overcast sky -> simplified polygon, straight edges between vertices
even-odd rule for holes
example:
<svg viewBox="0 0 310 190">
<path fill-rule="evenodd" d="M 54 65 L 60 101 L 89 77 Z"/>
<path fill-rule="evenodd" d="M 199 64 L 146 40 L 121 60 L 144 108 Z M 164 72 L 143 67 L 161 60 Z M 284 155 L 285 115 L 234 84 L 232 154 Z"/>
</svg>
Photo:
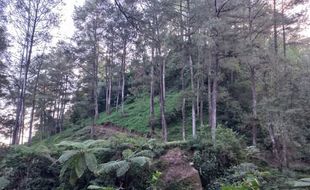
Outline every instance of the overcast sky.
<svg viewBox="0 0 310 190">
<path fill-rule="evenodd" d="M 65 0 L 65 5 L 61 10 L 61 22 L 59 28 L 55 29 L 53 33 L 54 39 L 53 38 L 53 43 L 55 43 L 60 40 L 65 40 L 71 37 L 74 33 L 74 29 L 75 29 L 73 20 L 72 18 L 74 10 L 74 6 L 81 6 L 83 5 L 85 0 Z"/>
</svg>

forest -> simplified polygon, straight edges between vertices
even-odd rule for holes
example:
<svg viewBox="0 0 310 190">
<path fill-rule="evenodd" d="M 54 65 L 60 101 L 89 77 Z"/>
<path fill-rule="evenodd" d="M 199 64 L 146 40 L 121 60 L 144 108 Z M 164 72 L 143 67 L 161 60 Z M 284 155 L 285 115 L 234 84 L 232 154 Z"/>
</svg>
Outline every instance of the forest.
<svg viewBox="0 0 310 190">
<path fill-rule="evenodd" d="M 0 0 L 0 190 L 212 190 L 271 190 L 310 189 L 310 0 Z M 73 7 L 73 14 L 66 18 L 63 8 L 69 5 Z M 64 19 L 72 20 L 74 27 L 62 24 Z"/>
</svg>

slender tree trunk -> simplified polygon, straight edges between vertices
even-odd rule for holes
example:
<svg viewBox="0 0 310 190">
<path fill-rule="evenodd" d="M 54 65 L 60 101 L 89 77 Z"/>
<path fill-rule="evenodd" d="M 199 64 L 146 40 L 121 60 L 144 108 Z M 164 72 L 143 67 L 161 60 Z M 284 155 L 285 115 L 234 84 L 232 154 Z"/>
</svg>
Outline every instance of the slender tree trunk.
<svg viewBox="0 0 310 190">
<path fill-rule="evenodd" d="M 34 18 L 34 22 L 32 26 L 31 25 L 32 30 L 31 31 L 29 45 L 29 49 L 27 48 L 29 50 L 28 55 L 27 57 L 26 55 L 27 60 L 26 60 L 24 76 L 22 88 L 21 92 L 19 96 L 20 102 L 18 105 L 16 117 L 15 126 L 13 131 L 13 135 L 12 144 L 17 145 L 15 144 L 19 144 L 19 134 L 21 121 L 20 120 L 21 115 L 24 109 L 25 95 L 27 84 L 28 74 L 29 68 L 31 61 L 33 46 L 34 40 L 34 36 L 36 31 L 37 19 L 38 10 L 36 10 L 35 13 Z M 30 23 L 28 23 L 28 28 L 30 28 Z"/>
<path fill-rule="evenodd" d="M 151 53 L 152 53 L 151 58 L 152 59 L 151 62 L 151 71 L 150 75 L 151 73 L 150 90 L 150 121 L 151 135 L 154 135 L 155 133 L 155 125 L 154 123 L 155 119 L 154 102 L 154 67 L 155 63 L 154 54 L 154 49 L 152 46 Z"/>
<path fill-rule="evenodd" d="M 253 116 L 252 129 L 252 145 L 255 146 L 256 146 L 257 142 L 256 143 L 257 139 L 257 100 L 256 83 L 255 68 L 253 67 L 251 67 L 251 72 L 250 70 L 251 76 L 251 82 L 252 100 L 252 112 Z"/>
<path fill-rule="evenodd" d="M 95 19 L 94 34 L 94 41 L 93 54 L 94 58 L 93 63 L 93 87 L 94 109 L 94 113 L 93 124 L 91 128 L 91 137 L 94 138 L 97 121 L 99 116 L 98 105 L 98 75 L 99 57 L 99 49 L 98 45 L 97 26 L 97 18 Z"/>
<path fill-rule="evenodd" d="M 116 97 L 116 110 L 118 113 L 120 99 L 121 91 L 121 77 L 119 77 L 118 81 Z"/>
<path fill-rule="evenodd" d="M 186 105 L 186 98 L 184 92 L 185 94 L 185 83 L 184 78 L 185 64 L 183 64 L 183 67 L 181 73 L 182 89 L 182 97 L 183 95 L 182 102 L 182 137 L 185 142 L 186 138 L 186 131 L 185 127 L 186 121 L 186 109 L 185 111 Z"/>
<path fill-rule="evenodd" d="M 285 129 L 283 129 L 282 134 L 282 139 L 283 137 L 282 144 L 282 167 L 288 168 L 289 166 L 287 156 L 288 158 L 287 151 L 287 145 L 288 139 L 287 130 Z"/>
<path fill-rule="evenodd" d="M 212 85 L 211 74 L 210 65 L 208 68 L 208 82 L 207 80 L 208 84 L 207 83 L 208 87 L 207 85 L 208 93 L 208 122 L 210 129 L 212 125 L 211 123 L 212 119 L 211 120 L 212 110 Z"/>
<path fill-rule="evenodd" d="M 190 20 L 190 16 L 189 16 L 191 11 L 190 6 L 190 0 L 187 0 L 187 12 L 188 16 L 187 21 L 187 27 L 188 43 L 186 48 L 190 70 L 191 89 L 191 93 L 192 107 L 192 137 L 195 139 L 197 137 L 196 132 L 196 113 L 195 102 L 196 96 L 195 89 L 194 72 L 192 56 L 190 51 L 191 43 L 191 34 Z"/>
<path fill-rule="evenodd" d="M 125 81 L 126 83 L 125 79 L 126 65 L 127 49 L 127 41 L 125 38 L 124 40 L 123 53 L 122 68 L 122 82 L 121 103 L 121 113 L 124 114 L 124 102 L 125 100 L 124 101 L 125 95 Z"/>
<path fill-rule="evenodd" d="M 278 52 L 278 44 L 277 39 L 278 41 L 277 37 L 278 39 L 277 34 L 277 19 L 276 14 L 277 14 L 276 10 L 277 12 L 276 7 L 276 0 L 273 0 L 273 19 L 274 35 L 274 46 L 275 54 L 279 53 Z"/>
<path fill-rule="evenodd" d="M 108 107 L 107 114 L 110 115 L 111 113 L 111 103 L 112 89 L 112 72 L 110 69 L 109 80 L 109 89 L 108 93 L 109 91 L 108 98 Z"/>
<path fill-rule="evenodd" d="M 111 56 L 111 60 L 110 62 L 111 64 L 109 66 L 109 83 L 108 87 L 109 89 L 108 93 L 109 91 L 108 96 L 108 103 L 107 101 L 108 107 L 107 113 L 109 116 L 111 112 L 110 108 L 111 110 L 111 104 L 112 88 L 112 73 L 113 75 L 112 67 L 114 64 L 114 41 L 112 40 Z"/>
<path fill-rule="evenodd" d="M 196 115 L 197 119 L 199 119 L 200 113 L 200 80 L 198 77 L 197 82 L 197 84 L 196 89 L 197 87 L 196 92 Z"/>
<path fill-rule="evenodd" d="M 282 15 L 282 33 L 283 41 L 282 39 L 283 43 L 283 54 L 285 58 L 286 56 L 286 50 L 287 52 L 286 48 L 287 50 L 286 45 L 286 36 L 285 21 L 284 6 L 284 0 L 282 0 L 281 17 Z"/>
<path fill-rule="evenodd" d="M 189 62 L 191 77 L 191 86 L 192 96 L 193 96 L 192 99 L 192 135 L 194 139 L 197 137 L 196 134 L 196 115 L 195 110 L 196 112 L 195 107 L 195 93 L 194 81 L 194 77 L 193 64 L 191 55 L 189 55 Z"/>
<path fill-rule="evenodd" d="M 42 63 L 40 63 L 37 73 L 34 89 L 32 99 L 32 105 L 30 118 L 29 129 L 28 144 L 31 145 L 32 141 L 32 135 L 33 123 L 34 115 L 36 100 L 37 87 L 38 85 L 39 79 Z"/>
<path fill-rule="evenodd" d="M 161 119 L 162 131 L 162 135 L 164 142 L 167 142 L 168 140 L 168 134 L 166 121 L 165 114 L 165 81 L 164 83 L 165 77 L 165 62 L 162 58 L 161 50 L 160 45 L 159 46 L 157 49 L 157 56 L 160 60 L 160 111 Z"/>
<path fill-rule="evenodd" d="M 211 123 L 212 119 L 211 120 L 212 110 L 212 87 L 211 72 L 212 58 L 212 54 L 210 49 L 209 52 L 209 60 L 207 69 L 209 70 L 207 70 L 208 76 L 208 122 L 210 129 L 212 125 Z"/>
<path fill-rule="evenodd" d="M 215 73 L 213 78 L 212 85 L 211 102 L 211 107 L 212 105 L 211 112 L 211 135 L 213 144 L 217 143 L 216 142 L 216 134 L 217 120 L 216 122 L 217 116 L 217 87 L 218 67 L 219 65 L 218 60 L 218 55 L 219 54 L 215 53 L 214 73 Z"/>
<path fill-rule="evenodd" d="M 106 86 L 105 91 L 106 89 L 105 97 L 106 101 L 105 102 L 105 110 L 108 114 L 108 108 L 109 110 L 108 105 L 109 89 L 109 73 L 108 75 L 109 71 L 109 63 L 110 61 L 107 57 L 107 62 L 105 66 L 105 82 L 106 84 L 105 88 Z"/>
<path fill-rule="evenodd" d="M 181 79 L 182 87 L 182 138 L 185 142 L 186 138 L 186 127 L 185 129 L 186 121 L 186 104 L 185 87 L 185 81 L 184 77 L 186 64 L 184 63 L 187 61 L 182 59 Z M 184 36 L 183 12 L 183 0 L 180 0 L 180 6 L 179 4 L 180 12 L 180 27 L 181 43 L 182 41 L 181 48 L 183 51 L 184 47 Z M 182 58 L 184 58 L 184 55 L 182 55 Z"/>
<path fill-rule="evenodd" d="M 66 107 L 67 94 L 68 86 L 68 75 L 66 75 L 65 78 L 65 86 L 64 93 L 63 91 L 64 96 L 62 100 L 61 118 L 60 127 L 60 131 L 62 131 L 63 125 L 64 123 L 64 119 Z"/>
<path fill-rule="evenodd" d="M 200 127 L 202 128 L 204 125 L 204 123 L 203 118 L 204 120 L 203 113 L 203 103 L 204 103 L 202 99 L 200 101 Z"/>
<path fill-rule="evenodd" d="M 279 157 L 278 149 L 277 148 L 277 144 L 275 136 L 274 129 L 272 125 L 273 124 L 269 124 L 268 126 L 268 130 L 272 145 L 272 149 L 273 155 L 274 155 L 276 160 L 278 161 L 280 160 Z"/>
</svg>

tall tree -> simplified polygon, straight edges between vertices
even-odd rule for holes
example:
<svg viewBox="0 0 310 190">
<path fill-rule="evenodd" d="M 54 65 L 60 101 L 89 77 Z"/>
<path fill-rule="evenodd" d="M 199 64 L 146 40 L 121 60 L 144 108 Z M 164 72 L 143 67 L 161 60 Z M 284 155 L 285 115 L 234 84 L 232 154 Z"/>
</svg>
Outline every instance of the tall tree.
<svg viewBox="0 0 310 190">
<path fill-rule="evenodd" d="M 21 52 L 23 52 L 21 56 L 21 68 L 20 68 L 22 75 L 20 85 L 18 101 L 16 111 L 16 117 L 15 126 L 13 132 L 12 144 L 19 144 L 19 139 L 20 133 L 24 119 L 25 102 L 27 86 L 28 74 L 31 63 L 34 50 L 34 47 L 38 47 L 40 43 L 48 40 L 49 30 L 58 23 L 57 18 L 58 18 L 54 10 L 62 1 L 60 0 L 36 0 L 32 1 L 28 0 L 23 0 L 14 2 L 14 10 L 12 10 L 11 18 L 19 31 L 22 37 L 18 39 L 22 49 Z"/>
</svg>

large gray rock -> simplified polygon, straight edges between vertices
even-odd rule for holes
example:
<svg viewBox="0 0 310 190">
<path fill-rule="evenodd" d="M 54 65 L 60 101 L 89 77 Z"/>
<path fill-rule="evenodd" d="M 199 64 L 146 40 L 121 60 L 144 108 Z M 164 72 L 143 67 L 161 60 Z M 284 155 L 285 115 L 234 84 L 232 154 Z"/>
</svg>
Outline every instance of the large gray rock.
<svg viewBox="0 0 310 190">
<path fill-rule="evenodd" d="M 175 148 L 170 150 L 164 155 L 159 158 L 160 161 L 162 170 L 162 174 L 160 180 L 160 189 L 173 190 L 201 190 L 203 189 L 198 171 L 193 167 L 191 165 L 188 161 L 185 154 L 184 153 L 180 148 Z"/>
</svg>

